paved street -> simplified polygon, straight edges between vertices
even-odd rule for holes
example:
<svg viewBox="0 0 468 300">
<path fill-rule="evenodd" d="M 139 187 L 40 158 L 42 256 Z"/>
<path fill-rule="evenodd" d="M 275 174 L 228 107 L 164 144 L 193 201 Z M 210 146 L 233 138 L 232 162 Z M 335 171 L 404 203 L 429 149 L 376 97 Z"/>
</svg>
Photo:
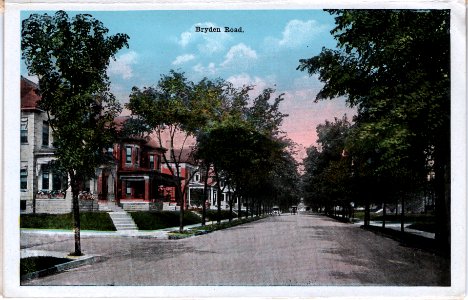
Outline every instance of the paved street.
<svg viewBox="0 0 468 300">
<path fill-rule="evenodd" d="M 450 264 L 448 260 L 424 251 L 401 246 L 395 241 L 361 229 L 353 225 L 341 223 L 323 216 L 302 214 L 270 217 L 256 222 L 182 240 L 167 240 L 144 237 L 90 236 L 82 237 L 82 248 L 85 253 L 103 256 L 103 261 L 47 277 L 26 282 L 25 285 L 411 285 L 426 286 L 449 285 Z M 27 233 L 22 235 L 21 246 L 28 249 L 37 249 L 70 252 L 73 248 L 73 237 L 64 235 L 48 236 Z"/>
</svg>

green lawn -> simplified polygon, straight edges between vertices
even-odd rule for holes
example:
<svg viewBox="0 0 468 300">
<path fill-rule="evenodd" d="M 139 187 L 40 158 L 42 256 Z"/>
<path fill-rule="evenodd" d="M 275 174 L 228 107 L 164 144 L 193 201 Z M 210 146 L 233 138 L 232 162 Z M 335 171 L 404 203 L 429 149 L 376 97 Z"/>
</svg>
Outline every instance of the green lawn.
<svg viewBox="0 0 468 300">
<path fill-rule="evenodd" d="M 20 262 L 20 275 L 23 275 L 34 272 L 47 269 L 60 264 L 71 261 L 71 259 L 61 258 L 46 256 L 38 256 L 34 257 L 21 258 Z"/>
<path fill-rule="evenodd" d="M 214 224 L 196 227 L 186 230 L 183 233 L 175 231 L 169 233 L 169 239 L 181 239 L 196 235 L 209 233 L 214 231 L 221 230 L 236 226 L 254 221 L 264 218 L 264 216 L 260 216 L 251 218 L 239 220 L 234 220 L 231 222 L 226 222 L 219 224 Z"/>
<path fill-rule="evenodd" d="M 416 222 L 407 227 L 409 228 L 427 232 L 435 233 L 436 231 L 436 225 L 434 222 L 430 223 L 426 222 Z"/>
<path fill-rule="evenodd" d="M 131 212 L 130 214 L 140 230 L 154 230 L 166 228 L 179 226 L 179 212 L 169 211 L 162 211 L 154 212 L 140 211 L 138 212 Z M 187 211 L 184 214 L 184 225 L 189 225 L 199 223 L 201 222 L 201 219 L 195 214 L 191 212 Z"/>
<path fill-rule="evenodd" d="M 20 227 L 23 228 L 48 229 L 73 229 L 73 221 L 72 212 L 67 214 L 33 214 L 21 215 L 20 220 Z M 116 230 L 108 213 L 104 212 L 80 212 L 80 222 L 82 230 L 115 231 Z"/>
<path fill-rule="evenodd" d="M 413 222 L 408 228 L 434 233 L 435 231 L 435 216 L 429 213 L 427 214 L 409 214 L 405 215 L 405 222 Z M 385 218 L 386 222 L 400 222 L 401 218 L 401 215 L 387 214 Z M 383 216 L 379 214 L 371 213 L 370 216 L 372 221 L 383 221 Z M 364 212 L 360 211 L 361 212 L 355 212 L 355 218 L 362 220 L 364 220 Z"/>
</svg>

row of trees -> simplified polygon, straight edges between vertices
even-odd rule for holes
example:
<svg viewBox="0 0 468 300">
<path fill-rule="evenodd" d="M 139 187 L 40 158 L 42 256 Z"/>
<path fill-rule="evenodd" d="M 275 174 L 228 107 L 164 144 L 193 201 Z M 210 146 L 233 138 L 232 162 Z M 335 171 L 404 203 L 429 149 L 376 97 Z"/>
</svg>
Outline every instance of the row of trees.
<svg viewBox="0 0 468 300">
<path fill-rule="evenodd" d="M 323 48 L 320 54 L 311 58 L 300 60 L 299 70 L 318 75 L 324 84 L 315 101 L 345 97 L 349 106 L 357 108 L 357 114 L 352 125 L 345 119 L 336 119 L 334 123 L 326 123 L 318 128 L 320 148 L 309 148 L 304 180 L 314 203 L 323 207 L 324 193 L 319 192 L 322 188 L 339 193 L 334 200 L 348 202 L 350 196 L 366 205 L 366 224 L 369 219 L 369 205 L 372 198 L 384 203 L 398 199 L 404 207 L 404 200 L 427 184 L 427 175 L 432 173 L 437 225 L 436 238 L 444 249 L 450 249 L 450 12 L 446 10 L 328 10 L 335 18 L 335 27 L 331 32 L 337 43 L 337 49 Z"/>
<path fill-rule="evenodd" d="M 192 153 L 206 175 L 211 169 L 220 196 L 222 180 L 235 190 L 233 199 L 240 197 L 248 202 L 251 213 L 258 212 L 275 204 L 296 202 L 297 190 L 296 185 L 298 176 L 295 163 L 291 153 L 292 143 L 281 136 L 280 125 L 286 116 L 279 111 L 282 95 L 274 97 L 274 89 L 266 89 L 252 99 L 253 85 L 236 88 L 226 81 L 204 79 L 196 83 L 189 81 L 182 72 L 171 71 L 168 75 L 163 75 L 154 87 L 132 89 L 127 107 L 133 114 L 132 121 L 126 125 L 125 132 L 129 134 L 146 134 L 155 133 L 160 146 L 165 146 L 164 134 L 169 134 L 169 152 L 163 159 L 175 178 L 181 178 L 182 152 L 176 152 L 174 142 L 177 137 L 183 136 L 182 149 L 189 138 L 195 138 L 196 144 Z M 118 134 L 113 122 L 121 111 L 121 106 L 110 91 L 110 83 L 106 72 L 110 61 L 121 48 L 128 47 L 128 37 L 125 33 L 108 36 L 108 29 L 98 20 L 87 14 L 79 14 L 71 18 L 62 10 L 51 16 L 34 14 L 22 22 L 21 41 L 22 56 L 30 74 L 38 76 L 41 99 L 39 105 L 49 116 L 49 124 L 53 131 L 57 162 L 56 166 L 68 174 L 72 190 L 75 240 L 75 255 L 81 255 L 79 207 L 78 198 L 80 184 L 94 175 L 95 169 L 108 161 L 107 150 L 115 141 Z M 180 180 L 175 180 L 178 200 L 181 205 L 180 230 L 183 230 L 184 198 L 187 189 Z M 218 211 L 220 201 L 218 196 Z"/>
<path fill-rule="evenodd" d="M 275 204 L 290 201 L 297 198 L 297 174 L 296 165 L 291 153 L 292 143 L 281 136 L 280 125 L 286 116 L 279 111 L 279 105 L 283 99 L 281 94 L 274 98 L 275 90 L 267 88 L 251 100 L 254 86 L 235 87 L 230 83 L 220 79 L 215 80 L 203 79 L 198 82 L 189 81 L 182 72 L 171 71 L 168 75 L 162 75 L 158 83 L 153 87 L 133 88 L 127 108 L 132 112 L 133 117 L 128 125 L 148 134 L 155 133 L 160 147 L 166 146 L 165 134 L 169 134 L 169 153 L 163 158 L 175 178 L 181 178 L 181 163 L 188 158 L 182 156 L 182 152 L 176 151 L 175 142 L 176 138 L 183 140 L 179 148 L 185 148 L 187 140 L 195 140 L 191 155 L 193 159 L 199 167 L 184 182 L 176 180 L 176 195 L 181 206 L 180 223 L 180 230 L 183 230 L 183 216 L 185 208 L 182 204 L 187 192 L 190 179 L 199 171 L 205 179 L 205 194 L 207 190 L 207 180 L 209 176 L 214 180 L 218 195 L 217 202 L 218 216 L 221 212 L 221 194 L 227 186 L 234 191 L 229 204 L 231 210 L 236 199 L 241 198 L 247 203 L 252 214 L 269 208 Z M 203 205 L 202 221 L 205 221 L 205 206 Z M 203 194 L 203 199 L 207 199 L 207 195 Z M 238 216 L 242 215 L 239 207 Z"/>
</svg>

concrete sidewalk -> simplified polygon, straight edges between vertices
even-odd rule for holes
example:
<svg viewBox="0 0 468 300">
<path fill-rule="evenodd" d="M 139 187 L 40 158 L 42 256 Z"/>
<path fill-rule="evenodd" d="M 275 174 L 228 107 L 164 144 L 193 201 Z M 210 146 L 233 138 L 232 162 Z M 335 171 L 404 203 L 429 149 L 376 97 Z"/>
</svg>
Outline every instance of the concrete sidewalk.
<svg viewBox="0 0 468 300">
<path fill-rule="evenodd" d="M 404 226 L 404 232 L 424 237 L 426 238 L 435 239 L 435 233 L 427 232 L 414 229 L 408 228 L 412 223 L 405 223 Z M 399 222 L 391 222 L 393 223 L 386 222 L 385 227 L 386 228 L 394 230 L 400 232 L 401 230 L 401 223 Z M 370 226 L 382 227 L 382 221 L 370 221 Z M 361 221 L 353 223 L 355 225 L 360 226 L 364 225 L 364 221 Z"/>
</svg>

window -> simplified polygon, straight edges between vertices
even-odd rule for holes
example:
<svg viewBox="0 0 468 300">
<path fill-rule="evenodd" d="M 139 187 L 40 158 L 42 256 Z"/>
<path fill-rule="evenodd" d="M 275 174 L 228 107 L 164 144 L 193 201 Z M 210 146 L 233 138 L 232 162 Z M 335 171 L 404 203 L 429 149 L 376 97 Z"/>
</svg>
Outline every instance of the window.
<svg viewBox="0 0 468 300">
<path fill-rule="evenodd" d="M 43 165 L 42 168 L 42 189 L 44 190 L 48 190 L 49 188 L 49 169 L 47 165 Z"/>
<path fill-rule="evenodd" d="M 138 165 L 139 163 L 139 157 L 140 159 L 139 154 L 139 148 L 137 147 L 135 147 L 135 159 L 136 157 L 135 162 L 135 164 Z"/>
<path fill-rule="evenodd" d="M 28 119 L 26 118 L 21 118 L 21 129 L 20 133 L 21 143 L 27 143 L 28 141 L 28 127 L 27 129 L 28 123 Z"/>
<path fill-rule="evenodd" d="M 155 165 L 154 162 L 154 155 L 151 154 L 149 157 L 149 168 L 153 170 Z"/>
<path fill-rule="evenodd" d="M 130 183 L 131 182 L 127 182 L 126 185 L 126 196 L 131 196 L 132 190 Z"/>
<path fill-rule="evenodd" d="M 196 175 L 195 173 L 194 180 L 195 182 L 199 182 L 200 180 L 200 176 L 198 172 Z"/>
<path fill-rule="evenodd" d="M 20 173 L 20 188 L 24 190 L 25 189 L 27 189 L 27 168 L 21 168 Z"/>
<path fill-rule="evenodd" d="M 132 162 L 132 147 L 126 147 L 126 160 L 125 160 L 127 164 L 131 164 Z"/>
<path fill-rule="evenodd" d="M 43 122 L 42 139 L 42 145 L 44 146 L 48 146 L 49 144 L 49 126 L 47 122 L 45 121 Z"/>
<path fill-rule="evenodd" d="M 52 176 L 52 189 L 55 190 L 62 190 L 62 181 L 64 181 L 64 176 L 63 176 L 60 174 L 53 173 Z"/>
</svg>

